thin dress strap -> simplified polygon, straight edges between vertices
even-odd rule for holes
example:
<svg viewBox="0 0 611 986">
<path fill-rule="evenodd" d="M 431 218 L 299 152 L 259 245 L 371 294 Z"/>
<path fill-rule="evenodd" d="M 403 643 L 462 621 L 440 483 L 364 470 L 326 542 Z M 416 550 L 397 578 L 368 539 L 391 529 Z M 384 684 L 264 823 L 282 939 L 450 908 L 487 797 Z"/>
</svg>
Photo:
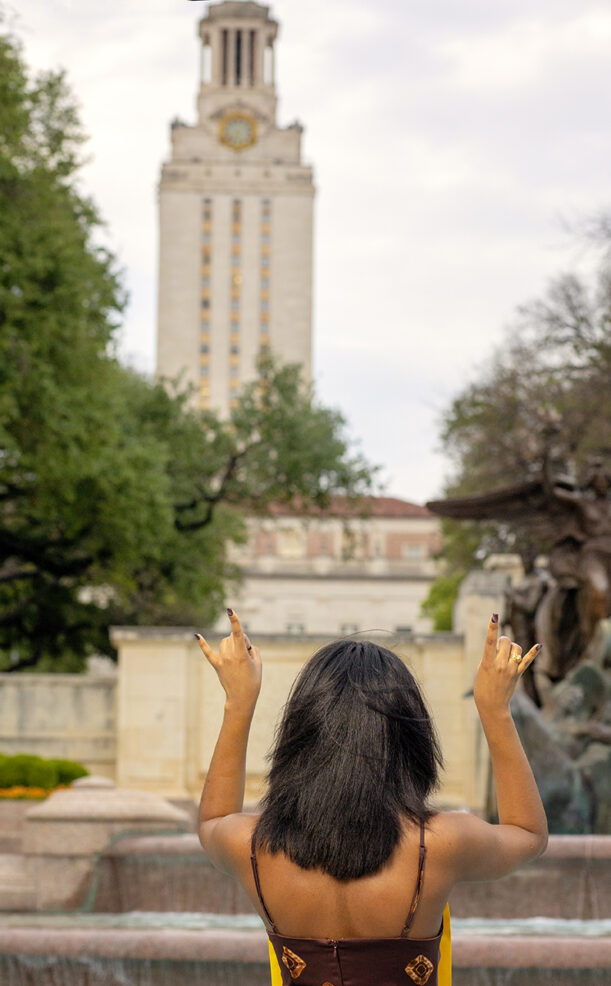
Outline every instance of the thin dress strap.
<svg viewBox="0 0 611 986">
<path fill-rule="evenodd" d="M 268 911 L 262 895 L 255 850 L 255 838 L 254 831 L 251 840 L 251 866 L 256 889 L 259 900 L 268 922 L 271 927 L 274 934 L 278 934 L 277 929 Z"/>
<path fill-rule="evenodd" d="M 416 887 L 406 922 L 400 937 L 405 936 L 411 927 L 418 904 L 420 898 L 423 881 L 426 851 L 424 822 L 420 820 L 420 840 L 419 863 Z"/>
</svg>

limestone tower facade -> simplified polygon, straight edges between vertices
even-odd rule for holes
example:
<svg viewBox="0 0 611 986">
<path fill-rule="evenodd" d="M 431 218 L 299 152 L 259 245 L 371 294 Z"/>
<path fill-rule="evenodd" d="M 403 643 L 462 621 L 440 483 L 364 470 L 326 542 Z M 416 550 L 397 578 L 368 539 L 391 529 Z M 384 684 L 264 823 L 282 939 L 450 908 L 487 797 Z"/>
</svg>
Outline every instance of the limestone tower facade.
<svg viewBox="0 0 611 986">
<path fill-rule="evenodd" d="M 279 28 L 267 6 L 245 0 L 225 0 L 211 5 L 200 22 L 201 70 L 196 123 L 192 126 L 175 119 L 171 127 L 171 159 L 163 165 L 159 189 L 159 280 L 157 350 L 157 375 L 195 384 L 200 405 L 228 415 L 242 383 L 255 377 L 258 354 L 270 350 L 283 362 L 300 362 L 308 380 L 311 373 L 312 252 L 314 187 L 312 169 L 301 161 L 302 126 L 298 123 L 282 128 L 276 124 L 275 44 Z"/>
</svg>

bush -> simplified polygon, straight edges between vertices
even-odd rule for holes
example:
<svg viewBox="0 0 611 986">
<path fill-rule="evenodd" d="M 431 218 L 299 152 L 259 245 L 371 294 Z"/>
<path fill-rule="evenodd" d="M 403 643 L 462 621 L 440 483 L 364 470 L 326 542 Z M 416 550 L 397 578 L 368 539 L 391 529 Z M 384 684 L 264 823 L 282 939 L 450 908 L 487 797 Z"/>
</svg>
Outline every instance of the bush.
<svg viewBox="0 0 611 986">
<path fill-rule="evenodd" d="M 58 776 L 58 772 L 52 761 L 37 757 L 33 758 L 26 772 L 26 785 L 30 787 L 37 787 L 50 790 L 58 785 L 59 781 Z"/>
<path fill-rule="evenodd" d="M 41 788 L 48 791 L 62 784 L 68 784 L 78 777 L 87 775 L 88 771 L 82 764 L 69 760 L 45 758 L 29 754 L 18 754 L 11 756 L 0 754 L 0 788 L 8 788 L 19 786 Z"/>
<path fill-rule="evenodd" d="M 63 759 L 56 759 L 49 761 L 56 767 L 58 778 L 57 784 L 69 784 L 74 780 L 80 777 L 89 775 L 89 771 L 81 764 L 75 761 Z"/>
</svg>

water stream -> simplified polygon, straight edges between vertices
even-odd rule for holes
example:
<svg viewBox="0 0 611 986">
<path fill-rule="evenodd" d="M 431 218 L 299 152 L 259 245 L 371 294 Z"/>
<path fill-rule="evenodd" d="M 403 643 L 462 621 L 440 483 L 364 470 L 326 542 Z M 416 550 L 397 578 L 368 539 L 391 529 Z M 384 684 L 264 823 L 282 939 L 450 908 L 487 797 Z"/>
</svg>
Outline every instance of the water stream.
<svg viewBox="0 0 611 986">
<path fill-rule="evenodd" d="M 41 912 L 7 913 L 0 914 L 0 930 L 10 928 L 79 929 L 95 931 L 99 929 L 150 930 L 170 929 L 200 931 L 220 930 L 247 931 L 263 930 L 263 923 L 257 915 L 245 914 L 234 915 L 207 913 L 145 911 L 132 911 L 123 913 Z M 603 938 L 611 937 L 611 918 L 594 920 L 567 919 L 537 917 L 533 918 L 496 919 L 474 918 L 452 918 L 452 936 L 471 935 L 485 936 L 570 937 Z"/>
</svg>

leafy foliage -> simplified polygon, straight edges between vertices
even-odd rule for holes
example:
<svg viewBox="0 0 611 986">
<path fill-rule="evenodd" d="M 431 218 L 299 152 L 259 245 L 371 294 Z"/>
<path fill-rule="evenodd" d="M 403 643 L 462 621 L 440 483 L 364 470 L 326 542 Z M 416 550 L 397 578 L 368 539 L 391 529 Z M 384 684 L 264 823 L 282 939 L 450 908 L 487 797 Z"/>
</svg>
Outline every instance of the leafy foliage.
<svg viewBox="0 0 611 986">
<path fill-rule="evenodd" d="M 77 778 L 88 775 L 88 770 L 81 764 L 75 761 L 63 759 L 46 758 L 30 754 L 22 754 L 6 755 L 0 754 L 0 788 L 4 789 L 22 786 L 29 788 L 40 788 L 48 791 L 60 785 L 67 785 Z"/>
<path fill-rule="evenodd" d="M 611 449 L 611 272 L 606 255 L 592 287 L 570 272 L 558 277 L 550 284 L 544 297 L 519 309 L 504 344 L 474 382 L 467 386 L 454 400 L 442 418 L 442 445 L 453 466 L 453 476 L 444 493 L 449 497 L 485 493 L 540 477 L 546 459 L 556 472 L 578 480 L 586 475 L 589 460 L 595 456 L 608 457 Z M 446 576 L 467 570 L 492 551 L 513 551 L 528 560 L 549 546 L 510 524 L 496 523 L 477 524 L 446 521 L 445 526 Z"/>
<path fill-rule="evenodd" d="M 433 583 L 426 599 L 422 605 L 422 613 L 433 619 L 433 630 L 438 631 L 451 631 L 453 624 L 453 608 L 461 582 L 466 572 L 458 571 L 449 576 L 440 576 Z"/>
<path fill-rule="evenodd" d="M 118 363 L 113 353 L 125 298 L 116 261 L 99 243 L 101 222 L 93 203 L 78 190 L 78 173 L 83 136 L 74 102 L 62 73 L 47 73 L 30 82 L 16 41 L 0 35 L 0 445 L 0 669 L 80 670 L 88 653 L 113 653 L 107 630 L 112 623 L 209 623 L 219 613 L 228 584 L 239 575 L 227 560 L 226 543 L 245 537 L 244 511 L 263 509 L 273 499 L 321 504 L 334 492 L 354 498 L 371 491 L 375 469 L 349 450 L 341 414 L 318 405 L 296 367 L 278 367 L 270 359 L 261 364 L 260 378 L 246 389 L 230 421 L 193 410 L 190 394 L 144 380 Z"/>
</svg>

